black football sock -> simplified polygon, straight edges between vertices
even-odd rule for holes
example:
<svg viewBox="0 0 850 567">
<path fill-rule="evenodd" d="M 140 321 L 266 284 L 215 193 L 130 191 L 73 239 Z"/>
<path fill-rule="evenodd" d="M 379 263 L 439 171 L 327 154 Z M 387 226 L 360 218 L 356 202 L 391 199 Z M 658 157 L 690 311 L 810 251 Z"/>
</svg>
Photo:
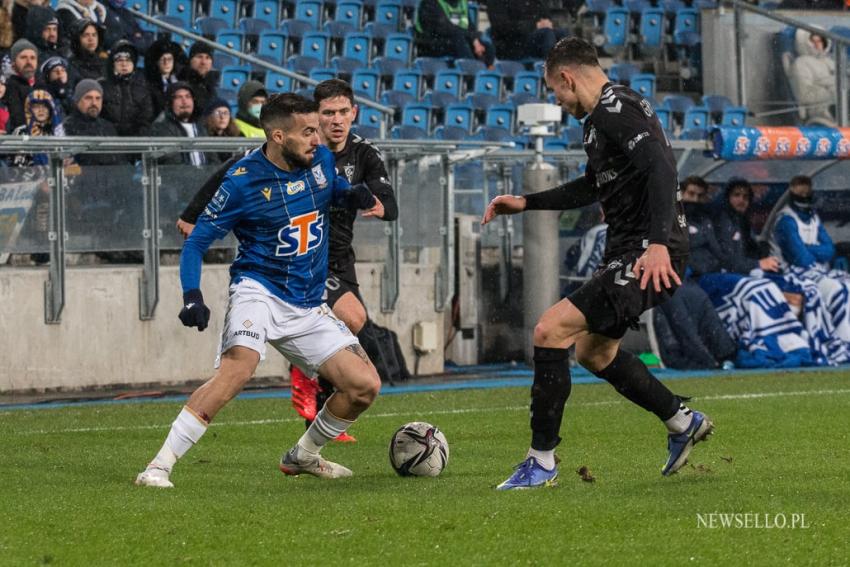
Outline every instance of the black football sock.
<svg viewBox="0 0 850 567">
<path fill-rule="evenodd" d="M 538 451 L 551 451 L 561 442 L 559 434 L 565 404 L 571 391 L 571 381 L 567 349 L 539 347 L 534 346 L 534 380 L 531 392 L 531 423 L 532 435 L 531 448 Z"/>
<path fill-rule="evenodd" d="M 612 362 L 604 369 L 594 374 L 610 383 L 619 393 L 634 403 L 658 416 L 662 421 L 666 421 L 675 415 L 679 409 L 681 400 L 676 396 L 653 375 L 642 361 L 629 352 L 619 349 Z"/>
</svg>

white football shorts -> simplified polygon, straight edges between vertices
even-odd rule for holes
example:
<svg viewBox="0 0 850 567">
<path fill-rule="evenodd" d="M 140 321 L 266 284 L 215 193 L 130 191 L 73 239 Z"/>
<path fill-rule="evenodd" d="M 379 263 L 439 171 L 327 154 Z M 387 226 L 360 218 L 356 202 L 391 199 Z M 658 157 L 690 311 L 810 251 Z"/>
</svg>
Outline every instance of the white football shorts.
<svg viewBox="0 0 850 567">
<path fill-rule="evenodd" d="M 358 340 L 341 320 L 337 318 L 326 304 L 311 308 L 304 308 L 289 304 L 275 296 L 259 283 L 249 278 L 229 287 L 229 302 L 215 366 L 219 367 L 222 353 L 234 346 L 247 347 L 259 353 L 261 360 L 265 360 L 266 342 L 270 344 L 291 362 L 311 376 L 316 375 L 319 367 L 336 353 L 350 345 L 359 344 Z"/>
</svg>

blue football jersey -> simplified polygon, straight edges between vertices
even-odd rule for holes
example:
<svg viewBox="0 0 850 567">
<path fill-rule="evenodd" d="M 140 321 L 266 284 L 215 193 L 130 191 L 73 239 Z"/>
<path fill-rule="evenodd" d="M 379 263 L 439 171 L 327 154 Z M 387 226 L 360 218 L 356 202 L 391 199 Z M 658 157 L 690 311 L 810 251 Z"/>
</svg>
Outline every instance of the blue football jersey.
<svg viewBox="0 0 850 567">
<path fill-rule="evenodd" d="M 240 160 L 228 171 L 224 181 L 200 217 L 195 228 L 185 243 L 181 257 L 181 281 L 184 291 L 199 288 L 202 257 L 214 239 L 225 237 L 232 229 L 239 242 L 238 254 L 230 270 L 232 283 L 248 278 L 258 281 L 285 302 L 302 307 L 313 307 L 321 304 L 328 267 L 329 213 L 331 204 L 344 205 L 350 186 L 346 178 L 336 173 L 334 156 L 325 146 L 318 146 L 311 167 L 288 172 L 281 169 L 267 159 L 262 148 L 253 151 Z"/>
</svg>

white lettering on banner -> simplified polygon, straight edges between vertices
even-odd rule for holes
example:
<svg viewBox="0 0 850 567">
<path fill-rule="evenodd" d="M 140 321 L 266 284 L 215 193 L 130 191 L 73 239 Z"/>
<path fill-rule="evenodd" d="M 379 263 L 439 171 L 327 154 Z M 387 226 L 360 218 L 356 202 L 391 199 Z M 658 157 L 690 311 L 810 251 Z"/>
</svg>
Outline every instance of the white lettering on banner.
<svg viewBox="0 0 850 567">
<path fill-rule="evenodd" d="M 44 181 L 26 181 L 28 182 L 12 183 L 0 185 L 0 250 L 10 250 L 14 247 L 34 202 L 38 187 Z M 5 263 L 9 253 L 0 253 L 0 263 Z"/>
</svg>

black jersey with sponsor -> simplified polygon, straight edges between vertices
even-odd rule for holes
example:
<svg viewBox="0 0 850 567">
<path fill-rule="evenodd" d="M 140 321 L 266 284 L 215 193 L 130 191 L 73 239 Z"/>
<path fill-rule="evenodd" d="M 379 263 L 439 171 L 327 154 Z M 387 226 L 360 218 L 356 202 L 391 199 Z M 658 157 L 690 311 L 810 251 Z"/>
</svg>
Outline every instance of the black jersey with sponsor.
<svg viewBox="0 0 850 567">
<path fill-rule="evenodd" d="M 384 220 L 395 220 L 397 216 L 397 207 L 381 152 L 369 141 L 351 132 L 342 151 L 335 153 L 337 171 L 348 179 L 351 184 L 365 183 L 383 204 L 385 208 Z M 332 271 L 339 273 L 355 263 L 355 254 L 352 244 L 354 223 L 359 212 L 347 208 L 331 207 L 329 251 L 329 266 Z"/>
<path fill-rule="evenodd" d="M 588 180 L 596 189 L 608 226 L 606 260 L 634 250 L 644 249 L 651 243 L 665 239 L 670 256 L 685 256 L 688 251 L 687 227 L 682 206 L 678 199 L 678 184 L 675 159 L 669 142 L 649 102 L 627 87 L 607 83 L 602 90 L 600 101 L 584 121 L 584 147 L 588 157 L 586 175 Z M 671 200 L 674 208 L 670 226 L 663 239 L 653 238 L 652 221 L 652 213 L 659 210 L 658 204 L 650 202 L 650 183 L 662 183 L 654 194 Z M 639 167 L 638 159 L 646 160 L 648 155 L 654 160 L 663 160 L 664 169 L 669 171 L 669 179 L 650 178 L 654 167 Z M 644 151 L 652 144 L 656 144 L 651 153 Z"/>
</svg>

